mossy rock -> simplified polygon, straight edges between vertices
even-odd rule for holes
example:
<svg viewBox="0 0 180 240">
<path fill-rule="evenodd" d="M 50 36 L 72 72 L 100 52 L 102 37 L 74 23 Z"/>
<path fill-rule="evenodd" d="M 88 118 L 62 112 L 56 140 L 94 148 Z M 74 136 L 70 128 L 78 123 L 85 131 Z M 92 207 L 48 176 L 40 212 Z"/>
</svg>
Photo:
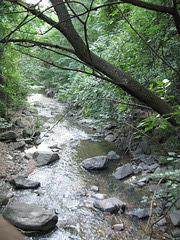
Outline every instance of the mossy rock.
<svg viewBox="0 0 180 240">
<path fill-rule="evenodd" d="M 14 131 L 5 131 L 7 132 L 0 133 L 0 140 L 3 141 L 4 139 L 4 141 L 8 140 L 12 140 L 12 141 L 17 139 L 18 136 L 17 135 Z"/>
<path fill-rule="evenodd" d="M 23 136 L 24 138 L 29 137 L 31 137 L 33 134 L 33 130 L 29 127 L 25 127 L 23 130 Z"/>
</svg>

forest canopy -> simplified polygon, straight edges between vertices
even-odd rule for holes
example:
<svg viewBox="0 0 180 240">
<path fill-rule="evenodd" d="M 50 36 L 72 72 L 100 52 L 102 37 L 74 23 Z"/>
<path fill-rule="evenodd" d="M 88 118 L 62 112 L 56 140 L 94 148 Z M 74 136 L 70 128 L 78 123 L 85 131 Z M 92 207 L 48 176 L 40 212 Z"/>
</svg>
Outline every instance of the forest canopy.
<svg viewBox="0 0 180 240">
<path fill-rule="evenodd" d="M 134 104 L 147 106 L 161 115 L 166 116 L 173 125 L 177 125 L 177 120 L 172 116 L 178 116 L 179 102 L 180 74 L 179 33 L 180 19 L 177 0 L 137 1 L 132 0 L 120 1 L 99 0 L 93 1 L 63 1 L 59 0 L 26 2 L 19 0 L 4 1 L 1 4 L 0 12 L 1 26 L 1 56 L 1 73 L 0 88 L 1 94 L 1 109 L 6 107 L 9 98 L 15 101 L 21 97 L 23 99 L 28 87 L 35 81 L 39 81 L 58 90 L 60 100 L 72 101 L 79 101 L 84 107 L 84 115 L 92 114 L 96 116 L 101 112 L 108 117 L 113 113 L 119 119 L 127 109 L 128 104 Z M 112 105 L 112 101 L 116 101 L 116 106 Z"/>
</svg>

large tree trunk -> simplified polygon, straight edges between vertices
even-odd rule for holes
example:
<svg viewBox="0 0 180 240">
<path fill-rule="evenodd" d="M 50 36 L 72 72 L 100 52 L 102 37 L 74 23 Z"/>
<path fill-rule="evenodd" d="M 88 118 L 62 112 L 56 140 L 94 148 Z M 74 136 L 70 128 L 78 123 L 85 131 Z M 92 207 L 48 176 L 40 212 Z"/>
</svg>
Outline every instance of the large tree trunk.
<svg viewBox="0 0 180 240">
<path fill-rule="evenodd" d="M 162 115 L 167 114 L 173 113 L 174 109 L 170 105 L 164 101 L 151 91 L 135 80 L 120 69 L 89 51 L 86 45 L 73 26 L 68 12 L 66 8 L 65 4 L 63 4 L 63 0 L 50 0 L 54 6 L 56 12 L 59 19 L 60 24 L 55 28 L 58 28 L 62 34 L 66 37 L 73 47 L 75 51 L 77 56 L 83 61 L 88 64 L 94 67 L 94 68 L 110 78 L 112 83 L 118 86 L 128 93 L 135 97 L 139 100 L 143 102 L 148 106 Z M 170 121 L 172 124 L 176 125 L 175 119 L 171 118 Z"/>
</svg>

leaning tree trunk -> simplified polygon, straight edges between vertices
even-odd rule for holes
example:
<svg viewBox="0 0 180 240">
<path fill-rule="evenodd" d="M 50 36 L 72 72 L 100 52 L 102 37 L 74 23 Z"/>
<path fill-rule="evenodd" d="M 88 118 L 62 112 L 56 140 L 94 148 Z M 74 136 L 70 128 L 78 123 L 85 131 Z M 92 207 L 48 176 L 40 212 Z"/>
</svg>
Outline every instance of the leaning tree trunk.
<svg viewBox="0 0 180 240">
<path fill-rule="evenodd" d="M 142 102 L 143 102 L 148 106 L 162 115 L 167 114 L 173 113 L 174 109 L 170 105 L 164 101 L 151 91 L 135 80 L 120 69 L 89 51 L 86 45 L 73 26 L 68 12 L 66 8 L 65 4 L 63 4 L 63 0 L 51 0 L 59 19 L 59 23 L 57 27 L 62 34 L 66 37 L 73 47 L 75 51 L 77 56 L 83 61 L 110 78 L 112 83 L 118 86 L 128 93 L 135 97 Z M 176 125 L 175 119 L 171 118 L 170 121 L 173 125 Z"/>
</svg>

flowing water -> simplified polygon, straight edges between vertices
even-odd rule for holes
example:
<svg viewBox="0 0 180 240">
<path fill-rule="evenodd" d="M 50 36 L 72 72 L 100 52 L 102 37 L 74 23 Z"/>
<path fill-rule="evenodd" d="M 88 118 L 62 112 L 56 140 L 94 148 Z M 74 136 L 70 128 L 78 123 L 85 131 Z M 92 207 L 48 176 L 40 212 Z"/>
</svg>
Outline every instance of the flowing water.
<svg viewBox="0 0 180 240">
<path fill-rule="evenodd" d="M 41 182 L 41 187 L 37 190 L 20 190 L 15 192 L 15 196 L 18 201 L 23 202 L 37 204 L 45 208 L 54 209 L 58 215 L 58 221 L 57 228 L 53 231 L 44 235 L 30 237 L 33 239 L 46 240 L 44 239 L 55 240 L 82 239 L 86 240 L 125 239 L 140 239 L 143 233 L 141 229 L 142 223 L 129 217 L 127 212 L 140 205 L 141 195 L 140 189 L 136 189 L 130 185 L 124 183 L 115 179 L 112 174 L 116 168 L 126 162 L 130 161 L 129 157 L 119 152 L 115 145 L 105 142 L 92 130 L 79 124 L 77 119 L 65 117 L 51 130 L 42 139 L 42 143 L 37 148 L 28 149 L 27 152 L 31 152 L 39 150 L 45 151 L 49 150 L 54 145 L 61 159 L 50 165 L 37 168 L 30 174 L 29 178 Z M 52 99 L 48 98 L 41 94 L 34 94 L 29 98 L 29 102 L 36 107 L 40 121 L 43 123 L 41 136 L 61 117 L 66 110 L 67 104 L 59 103 Z M 127 208 L 124 214 L 106 214 L 92 207 L 95 199 L 95 193 L 89 190 L 94 185 L 99 186 L 99 193 L 106 194 L 106 198 L 111 197 L 116 197 L 127 203 Z M 94 171 L 88 172 L 82 167 L 81 162 L 88 157 L 107 155 L 110 150 L 116 151 L 122 158 L 118 161 L 113 161 L 109 163 L 109 168 L 102 171 Z M 124 223 L 125 229 L 121 232 L 115 232 L 112 228 L 113 224 Z"/>
</svg>

